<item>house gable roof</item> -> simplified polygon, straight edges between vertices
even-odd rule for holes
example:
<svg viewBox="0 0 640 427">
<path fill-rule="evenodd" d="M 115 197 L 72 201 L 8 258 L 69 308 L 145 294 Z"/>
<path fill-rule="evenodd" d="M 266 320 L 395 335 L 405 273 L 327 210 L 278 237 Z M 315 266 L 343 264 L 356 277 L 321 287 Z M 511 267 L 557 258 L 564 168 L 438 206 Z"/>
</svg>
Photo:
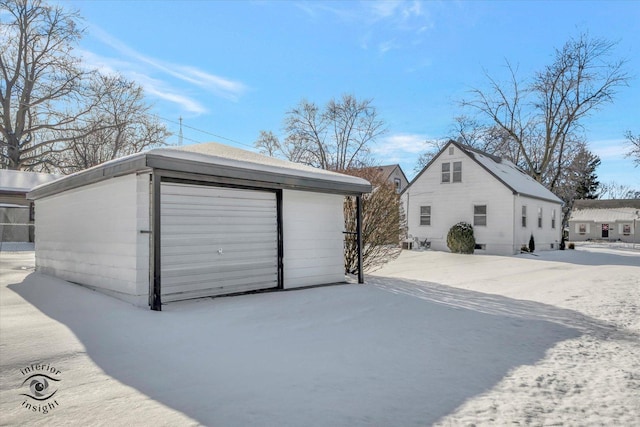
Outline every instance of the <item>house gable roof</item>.
<svg viewBox="0 0 640 427">
<path fill-rule="evenodd" d="M 423 173 L 431 166 L 440 155 L 452 145 L 456 147 L 481 167 L 515 194 L 562 204 L 563 201 L 545 187 L 508 160 L 499 157 L 453 141 L 449 141 L 445 146 L 422 170 L 410 183 L 407 189 L 420 178 Z"/>
<path fill-rule="evenodd" d="M 386 181 L 396 169 L 397 168 L 400 172 L 401 174 L 404 178 L 406 182 L 409 182 L 404 172 L 399 164 L 394 164 L 390 165 L 386 165 L 380 166 L 378 168 Z"/>
<path fill-rule="evenodd" d="M 39 186 L 28 194 L 29 199 L 36 199 L 118 176 L 136 172 L 158 170 L 204 176 L 209 176 L 243 181 L 259 187 L 296 189 L 350 195 L 357 195 L 371 191 L 371 184 L 363 179 L 320 169 L 271 157 L 216 143 L 205 143 L 181 147 L 157 148 L 116 159 L 65 177 L 53 183 Z"/>
</svg>

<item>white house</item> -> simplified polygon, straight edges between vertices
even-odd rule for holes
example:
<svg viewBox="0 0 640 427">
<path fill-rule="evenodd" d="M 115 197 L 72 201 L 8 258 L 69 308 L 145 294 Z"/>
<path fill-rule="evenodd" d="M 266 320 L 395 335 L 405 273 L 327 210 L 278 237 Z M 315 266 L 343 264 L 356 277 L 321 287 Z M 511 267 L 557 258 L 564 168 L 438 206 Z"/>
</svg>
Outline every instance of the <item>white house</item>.
<svg viewBox="0 0 640 427">
<path fill-rule="evenodd" d="M 450 141 L 413 180 L 402 194 L 408 225 L 408 233 L 421 241 L 428 240 L 434 250 L 448 251 L 446 239 L 448 231 L 455 224 L 462 221 L 473 224 L 477 253 L 510 255 L 518 253 L 523 245 L 527 245 L 533 234 L 537 251 L 558 249 L 561 237 L 562 201 L 547 189 L 509 161 L 454 142 Z"/>
<path fill-rule="evenodd" d="M 268 289 L 282 289 L 345 282 L 343 201 L 346 194 L 358 199 L 372 188 L 366 180 L 293 163 L 214 143 L 176 148 L 154 149 L 105 163 L 34 189 L 28 196 L 36 202 L 36 268 L 40 272 L 90 287 L 142 306 L 148 304 L 154 310 L 160 310 L 163 302 Z M 360 268 L 359 281 L 363 280 Z"/>
<path fill-rule="evenodd" d="M 637 232 L 637 227 L 640 222 L 640 199 L 621 199 L 617 200 L 578 200 L 574 201 L 569 220 L 569 241 L 605 240 L 635 243 L 640 242 L 640 236 Z"/>
</svg>

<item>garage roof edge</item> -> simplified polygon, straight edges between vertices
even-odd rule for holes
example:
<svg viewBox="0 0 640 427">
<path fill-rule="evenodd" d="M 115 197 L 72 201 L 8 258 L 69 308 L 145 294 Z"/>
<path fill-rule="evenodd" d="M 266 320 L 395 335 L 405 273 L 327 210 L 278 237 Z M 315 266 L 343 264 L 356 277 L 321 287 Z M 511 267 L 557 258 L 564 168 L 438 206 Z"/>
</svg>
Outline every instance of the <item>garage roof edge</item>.
<svg viewBox="0 0 640 427">
<path fill-rule="evenodd" d="M 305 171 L 252 164 L 223 159 L 216 159 L 216 163 L 185 158 L 178 152 L 170 153 L 165 150 L 150 150 L 110 161 L 45 184 L 36 187 L 27 194 L 27 198 L 34 200 L 127 174 L 155 169 L 193 174 L 194 180 L 203 175 L 242 180 L 254 183 L 259 187 L 261 183 L 275 184 L 277 188 L 304 190 L 350 195 L 357 195 L 370 192 L 372 187 L 366 180 L 342 174 L 330 174 L 325 171 Z"/>
</svg>

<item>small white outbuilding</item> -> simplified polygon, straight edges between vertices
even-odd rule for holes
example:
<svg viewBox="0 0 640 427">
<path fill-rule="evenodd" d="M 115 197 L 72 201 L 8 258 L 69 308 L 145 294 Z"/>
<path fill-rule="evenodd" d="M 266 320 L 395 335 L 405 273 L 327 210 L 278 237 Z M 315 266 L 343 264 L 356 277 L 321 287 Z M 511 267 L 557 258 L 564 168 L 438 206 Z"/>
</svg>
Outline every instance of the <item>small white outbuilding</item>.
<svg viewBox="0 0 640 427">
<path fill-rule="evenodd" d="M 33 189 L 27 197 L 35 201 L 37 233 L 35 251 L 37 271 L 90 287 L 138 305 L 160 310 L 163 302 L 268 289 L 284 289 L 345 282 L 343 197 L 354 196 L 358 199 L 372 188 L 366 180 L 310 167 L 215 143 L 208 143 L 176 148 L 159 148 L 114 160 Z M 362 269 L 358 279 L 362 282 Z"/>
</svg>

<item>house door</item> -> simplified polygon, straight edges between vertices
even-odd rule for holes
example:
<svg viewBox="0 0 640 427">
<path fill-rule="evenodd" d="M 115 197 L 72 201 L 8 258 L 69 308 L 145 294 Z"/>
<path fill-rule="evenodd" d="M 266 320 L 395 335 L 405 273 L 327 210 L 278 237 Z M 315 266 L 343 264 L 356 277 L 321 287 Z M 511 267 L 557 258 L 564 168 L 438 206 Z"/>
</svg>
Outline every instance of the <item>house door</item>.
<svg viewBox="0 0 640 427">
<path fill-rule="evenodd" d="M 609 224 L 602 224 L 602 238 L 608 238 L 609 236 Z"/>
<path fill-rule="evenodd" d="M 278 287 L 278 244 L 277 201 L 275 192 L 174 183 L 161 183 L 161 245 L 162 301 L 172 301 L 207 296 L 220 295 Z"/>
</svg>

